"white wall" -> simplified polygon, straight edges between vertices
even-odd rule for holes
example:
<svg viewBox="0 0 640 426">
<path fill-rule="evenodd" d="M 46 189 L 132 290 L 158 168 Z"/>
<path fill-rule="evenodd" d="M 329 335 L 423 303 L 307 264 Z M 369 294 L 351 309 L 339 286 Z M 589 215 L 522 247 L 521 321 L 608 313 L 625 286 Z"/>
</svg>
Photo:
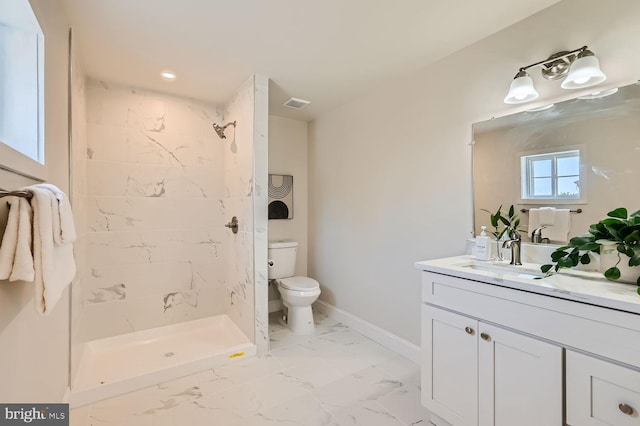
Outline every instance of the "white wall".
<svg viewBox="0 0 640 426">
<path fill-rule="evenodd" d="M 509 84 L 519 67 L 545 58 L 556 51 L 572 49 L 588 44 L 599 58 L 610 85 L 626 84 L 640 76 L 640 3 L 633 0 L 600 1 L 594 0 L 566 0 L 446 58 L 430 67 L 379 87 L 375 92 L 344 105 L 320 117 L 310 125 L 309 138 L 309 275 L 319 280 L 323 290 L 322 299 L 412 342 L 419 343 L 420 317 L 420 274 L 412 267 L 415 261 L 464 253 L 466 239 L 472 232 L 471 147 L 471 123 L 575 96 L 588 91 L 569 92 L 560 89 L 558 82 L 543 81 L 538 71 L 531 72 L 542 98 L 537 102 L 514 108 L 502 103 Z"/>
<path fill-rule="evenodd" d="M 57 402 L 62 400 L 68 385 L 69 311 L 68 289 L 49 315 L 45 317 L 35 311 L 33 284 L 20 282 L 0 282 L 0 360 L 0 402 Z M 45 35 L 45 122 L 46 162 L 48 166 L 48 181 L 69 192 L 69 180 L 67 114 L 68 24 L 58 0 L 30 0 Z M 7 173 L 0 173 L 0 187 L 10 189 L 33 183 Z M 0 203 L 0 229 L 4 230 L 6 219 L 6 203 Z"/>
<path fill-rule="evenodd" d="M 299 243 L 296 265 L 295 275 L 307 276 L 308 238 L 308 127 L 307 122 L 277 116 L 269 115 L 269 174 L 293 175 L 293 219 L 281 220 L 269 220 L 268 228 L 269 240 L 292 239 Z M 269 301 L 273 302 L 280 298 L 279 292 L 275 286 L 269 286 Z"/>
<path fill-rule="evenodd" d="M 294 184 L 293 203 L 294 214 L 293 219 L 283 220 L 269 220 L 269 240 L 290 239 L 298 241 L 299 245 L 296 266 L 296 275 L 306 276 L 307 272 L 307 258 L 308 244 L 307 240 L 308 226 L 308 148 L 307 137 L 308 127 L 306 122 L 272 115 L 269 118 L 269 174 L 275 174 L 292 175 Z"/>
</svg>

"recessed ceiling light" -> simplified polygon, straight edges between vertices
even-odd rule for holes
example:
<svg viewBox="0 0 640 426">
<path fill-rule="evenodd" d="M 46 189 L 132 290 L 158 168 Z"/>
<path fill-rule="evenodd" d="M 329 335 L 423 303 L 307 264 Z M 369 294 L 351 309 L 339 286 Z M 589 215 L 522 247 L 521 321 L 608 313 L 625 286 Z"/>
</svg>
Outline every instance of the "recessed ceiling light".
<svg viewBox="0 0 640 426">
<path fill-rule="evenodd" d="M 161 72 L 161 76 L 164 80 L 169 81 L 173 81 L 176 79 L 176 75 L 173 71 L 165 70 Z"/>
</svg>

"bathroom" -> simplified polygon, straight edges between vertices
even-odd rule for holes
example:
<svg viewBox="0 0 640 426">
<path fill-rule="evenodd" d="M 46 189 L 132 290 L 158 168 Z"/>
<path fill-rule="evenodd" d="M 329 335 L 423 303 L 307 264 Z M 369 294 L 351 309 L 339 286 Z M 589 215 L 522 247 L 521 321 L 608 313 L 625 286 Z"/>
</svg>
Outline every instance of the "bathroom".
<svg viewBox="0 0 640 426">
<path fill-rule="evenodd" d="M 111 145 L 97 142 L 99 124 L 91 105 L 106 89 L 101 82 L 123 99 L 133 97 L 132 86 L 142 95 L 161 92 L 168 105 L 205 105 L 207 122 L 187 112 L 189 128 L 183 131 L 197 146 L 212 150 L 210 156 L 231 154 L 234 137 L 238 154 L 243 152 L 239 132 L 249 131 L 246 118 L 234 117 L 228 107 L 254 72 L 268 78 L 268 107 L 262 104 L 263 129 L 267 128 L 268 152 L 262 156 L 262 171 L 252 171 L 266 189 L 268 174 L 293 175 L 293 220 L 266 220 L 266 195 L 254 212 L 265 212 L 261 244 L 253 244 L 256 270 L 250 272 L 256 292 L 261 291 L 261 314 L 273 335 L 285 332 L 277 322 L 278 294 L 267 283 L 267 240 L 293 239 L 299 243 L 295 274 L 316 279 L 322 292 L 313 310 L 350 328 L 415 363 L 421 363 L 420 272 L 414 268 L 414 262 L 463 254 L 474 231 L 474 209 L 471 160 L 472 124 L 577 96 L 533 74 L 540 99 L 524 105 L 507 105 L 502 102 L 518 67 L 535 62 L 555 52 L 590 45 L 608 78 L 602 87 L 624 86 L 640 76 L 640 34 L 636 24 L 640 13 L 640 5 L 631 0 L 600 2 L 593 0 L 529 1 L 511 12 L 505 1 L 458 11 L 460 38 L 438 39 L 439 50 L 411 57 L 392 56 L 399 48 L 386 39 L 386 28 L 372 34 L 369 62 L 362 58 L 362 68 L 336 69 L 347 78 L 332 83 L 330 68 L 299 69 L 294 73 L 322 76 L 314 88 L 294 84 L 281 88 L 291 70 L 279 74 L 250 66 L 218 100 L 197 101 L 199 87 L 179 94 L 176 85 L 189 78 L 174 64 L 167 64 L 159 48 L 144 57 L 156 72 L 119 82 L 118 73 L 72 84 L 72 148 L 68 151 L 67 77 L 68 26 L 72 27 L 78 69 L 89 69 L 81 54 L 101 39 L 91 37 L 81 19 L 80 2 L 31 0 L 47 38 L 46 113 L 48 180 L 74 196 L 79 237 L 76 255 L 81 277 L 92 278 L 92 271 L 85 266 L 87 256 L 107 257 L 80 247 L 106 229 L 107 221 L 83 222 L 81 209 L 100 219 L 99 209 L 118 207 L 83 203 L 83 196 L 93 190 L 81 186 L 99 180 L 78 175 L 79 168 L 98 176 L 98 164 L 116 164 L 117 150 L 99 152 Z M 0 331 L 2 378 L 0 402 L 67 402 L 77 333 L 119 332 L 129 325 L 119 309 L 121 299 L 87 304 L 96 322 L 86 322 L 76 317 L 87 313 L 72 307 L 80 302 L 72 291 L 46 319 L 33 312 L 33 292 L 27 287 L 1 283 Z M 191 294 L 180 294 L 169 309 L 175 323 L 202 318 L 197 311 L 227 312 L 227 307 L 205 306 L 222 300 L 201 290 L 196 309 Z M 417 30 L 437 26 L 426 9 L 412 15 L 408 6 L 385 11 L 390 19 L 369 22 L 382 28 L 385 21 Z M 156 294 L 161 302 L 148 312 L 132 307 L 141 330 L 164 322 L 164 296 L 184 289 L 167 285 Z M 225 241 L 233 234 L 224 226 L 235 215 L 244 224 L 243 214 L 221 214 L 209 205 L 216 224 L 204 241 Z M 207 206 L 210 199 L 190 191 L 187 178 L 180 187 L 166 188 L 166 200 L 182 204 L 187 197 L 199 206 Z M 183 169 L 167 152 L 148 154 L 142 149 L 138 167 Z M 105 289 L 121 282 L 115 276 L 111 283 L 91 283 L 86 298 L 102 300 L 121 296 Z M 175 68 L 178 78 L 163 89 L 145 88 L 145 80 L 158 79 L 163 68 Z M 2 169 L 0 188 L 13 189 L 33 183 Z M 333 9 L 312 9 L 317 18 L 307 23 L 322 35 Z M 230 10 L 228 19 L 206 16 L 231 33 L 243 11 Z M 205 212 L 190 210 L 193 234 L 209 227 Z M 308 99 L 313 103 L 298 112 L 281 105 L 290 96 Z M 98 182 L 116 191 L 118 171 L 108 170 Z M 214 122 L 222 125 L 235 120 L 238 125 L 226 128 L 227 139 L 220 139 L 210 127 Z M 129 299 L 144 303 L 144 289 L 127 286 Z M 158 211 L 156 226 L 171 232 L 171 218 Z M 203 168 L 195 154 L 182 172 L 197 173 Z M 257 335 L 255 318 L 240 328 L 254 340 Z M 251 1 L 249 18 L 258 26 L 260 7 Z M 224 182 L 225 163 L 216 163 L 205 173 L 218 173 Z M 278 17 L 283 24 L 302 11 L 289 4 L 291 11 Z M 191 48 L 202 57 L 211 39 Z M 274 29 L 284 53 L 290 41 Z M 426 44 L 404 32 L 408 46 Z M 162 122 L 149 120 L 147 133 L 161 128 Z M 86 96 L 86 119 L 76 118 L 82 110 L 81 96 Z M 150 120 L 163 116 L 152 101 Z M 464 26 L 482 15 L 484 27 Z M 373 67 L 390 55 L 386 71 Z M 224 186 L 207 189 L 224 199 Z M 146 275 L 139 283 L 151 288 L 154 278 Z M 165 128 L 169 134 L 172 111 L 167 108 Z M 357 19 L 357 10 L 338 10 Z M 204 257 L 217 246 L 204 244 Z M 343 63 L 350 56 L 335 56 L 335 63 Z M 130 225 L 115 220 L 108 226 L 115 227 Z M 144 13 L 121 17 L 124 23 Z M 322 92 L 333 92 L 333 99 L 321 98 Z M 84 132 L 89 146 L 78 145 Z M 369 8 L 365 2 L 356 2 L 353 7 Z M 82 154 L 91 147 L 93 160 Z M 127 158 L 119 170 L 135 162 Z M 189 278 L 190 270 L 174 270 Z M 139 33 L 140 37 L 153 38 L 153 33 Z M 296 66 L 307 57 L 301 51 Z M 114 194 L 103 192 L 104 203 Z M 348 35 L 337 32 L 332 41 Z M 293 19 L 302 33 L 305 26 Z M 167 141 L 177 147 L 182 140 Z"/>
</svg>

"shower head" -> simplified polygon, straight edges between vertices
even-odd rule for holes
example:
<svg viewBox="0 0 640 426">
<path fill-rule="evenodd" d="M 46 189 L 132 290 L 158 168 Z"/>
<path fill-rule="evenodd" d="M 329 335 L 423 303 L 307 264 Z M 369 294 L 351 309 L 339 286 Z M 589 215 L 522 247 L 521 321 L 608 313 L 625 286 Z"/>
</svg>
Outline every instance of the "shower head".
<svg viewBox="0 0 640 426">
<path fill-rule="evenodd" d="M 224 133 L 225 129 L 229 126 L 232 125 L 235 129 L 236 124 L 236 120 L 228 123 L 223 126 L 220 126 L 215 123 L 213 123 L 213 128 L 218 135 L 221 139 L 226 139 L 226 135 Z"/>
</svg>

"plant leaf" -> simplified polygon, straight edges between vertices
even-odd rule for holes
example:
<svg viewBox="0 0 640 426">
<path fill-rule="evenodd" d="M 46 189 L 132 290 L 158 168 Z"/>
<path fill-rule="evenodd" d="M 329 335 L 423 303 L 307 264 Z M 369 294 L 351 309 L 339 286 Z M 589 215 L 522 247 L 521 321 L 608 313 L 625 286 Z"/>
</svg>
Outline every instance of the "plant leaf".
<svg viewBox="0 0 640 426">
<path fill-rule="evenodd" d="M 593 237 L 586 237 L 580 236 L 582 237 L 575 237 L 570 239 L 569 243 L 571 247 L 578 247 L 594 241 Z"/>
<path fill-rule="evenodd" d="M 638 229 L 632 231 L 628 236 L 624 238 L 624 241 L 629 244 L 640 241 L 640 230 L 636 230 Z"/>
<path fill-rule="evenodd" d="M 576 248 L 570 255 L 569 258 L 572 262 L 572 267 L 574 267 L 578 265 L 580 261 L 580 257 L 579 252 Z"/>
<path fill-rule="evenodd" d="M 542 265 L 540 269 L 541 269 L 541 272 L 545 273 L 549 272 L 549 270 L 554 266 L 550 264 L 544 264 L 546 265 Z"/>
<path fill-rule="evenodd" d="M 624 226 L 624 223 L 618 218 L 607 218 L 602 220 L 599 222 L 606 226 L 616 226 L 620 227 Z"/>
<path fill-rule="evenodd" d="M 564 251 L 555 251 L 551 254 L 551 258 L 553 262 L 557 262 L 562 258 L 569 254 L 568 253 Z"/>
<path fill-rule="evenodd" d="M 632 267 L 635 266 L 640 266 L 640 253 L 635 253 L 630 259 L 628 264 Z"/>
<path fill-rule="evenodd" d="M 508 216 L 511 218 L 513 218 L 515 213 L 514 206 L 515 205 L 511 205 L 508 212 Z M 625 211 L 625 219 L 626 217 L 626 209 Z"/>
<path fill-rule="evenodd" d="M 616 280 L 620 278 L 621 274 L 620 270 L 616 267 L 615 266 L 608 269 L 604 272 L 604 276 L 609 280 Z"/>
<path fill-rule="evenodd" d="M 627 219 L 628 215 L 627 209 L 622 207 L 614 210 L 608 213 L 607 212 L 607 216 L 616 218 Z"/>
<path fill-rule="evenodd" d="M 567 256 L 560 259 L 559 259 L 557 263 L 559 267 L 564 268 L 570 268 L 574 266 L 574 263 L 571 257 Z"/>
<path fill-rule="evenodd" d="M 594 242 L 589 242 L 591 243 L 582 244 L 584 245 L 579 246 L 579 250 L 584 251 L 589 251 L 596 250 L 600 248 L 600 245 Z"/>
</svg>

